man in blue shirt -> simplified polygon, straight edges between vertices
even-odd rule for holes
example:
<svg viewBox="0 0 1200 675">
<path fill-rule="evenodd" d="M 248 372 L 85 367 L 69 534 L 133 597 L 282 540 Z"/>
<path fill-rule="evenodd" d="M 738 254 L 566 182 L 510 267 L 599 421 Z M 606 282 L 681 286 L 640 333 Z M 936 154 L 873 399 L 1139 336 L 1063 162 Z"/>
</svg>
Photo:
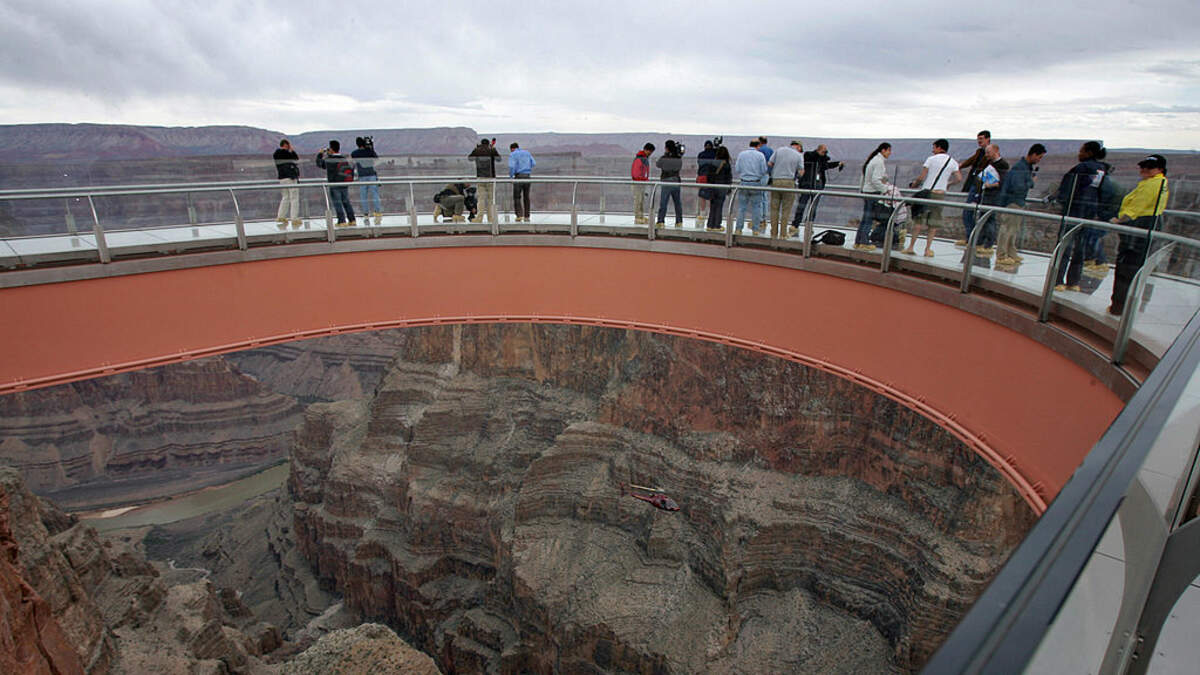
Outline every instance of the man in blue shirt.
<svg viewBox="0 0 1200 675">
<path fill-rule="evenodd" d="M 513 200 L 516 222 L 530 222 L 530 185 L 529 180 L 532 169 L 537 165 L 534 159 L 528 151 L 520 149 L 518 143 L 514 142 L 510 144 L 510 156 L 508 160 L 509 176 L 517 181 L 513 183 Z"/>
<path fill-rule="evenodd" d="M 766 158 L 759 149 L 760 141 L 757 139 L 750 141 L 750 148 L 739 153 L 735 163 L 734 170 L 741 182 L 739 210 L 735 225 L 734 233 L 741 233 L 748 204 L 751 210 L 751 228 L 754 234 L 760 234 L 760 228 L 755 225 L 762 222 L 764 217 L 763 192 L 750 187 L 765 185 L 769 175 Z"/>
</svg>

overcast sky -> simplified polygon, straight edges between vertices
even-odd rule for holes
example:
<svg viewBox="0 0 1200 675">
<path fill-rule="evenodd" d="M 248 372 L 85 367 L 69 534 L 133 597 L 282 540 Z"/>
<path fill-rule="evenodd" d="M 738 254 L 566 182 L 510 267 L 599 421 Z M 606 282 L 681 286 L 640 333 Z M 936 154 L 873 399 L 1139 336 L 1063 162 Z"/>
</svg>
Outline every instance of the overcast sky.
<svg viewBox="0 0 1200 675">
<path fill-rule="evenodd" d="M 407 2 L 200 0 L 0 0 L 0 123 L 85 122 L 186 126 L 216 124 L 252 125 L 287 133 L 326 129 L 468 126 L 489 133 L 528 131 L 710 133 L 881 138 L 968 137 L 985 127 L 1001 138 L 1100 138 L 1113 147 L 1200 148 L 1200 3 L 1195 0 L 1021 0 L 990 2 L 714 2 L 625 1 Z"/>
</svg>

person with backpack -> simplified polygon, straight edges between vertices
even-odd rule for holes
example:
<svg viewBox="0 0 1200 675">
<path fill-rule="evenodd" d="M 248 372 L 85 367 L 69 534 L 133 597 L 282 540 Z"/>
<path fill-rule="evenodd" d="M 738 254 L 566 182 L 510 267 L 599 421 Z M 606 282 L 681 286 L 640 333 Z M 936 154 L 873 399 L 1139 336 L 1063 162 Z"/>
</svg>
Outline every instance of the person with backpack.
<svg viewBox="0 0 1200 675">
<path fill-rule="evenodd" d="M 1107 231 L 1099 228 L 1085 228 L 1084 261 L 1084 272 L 1090 276 L 1102 278 L 1107 274 L 1108 265 L 1104 242 Z M 1108 221 L 1118 216 L 1122 200 L 1126 192 L 1112 177 L 1114 170 L 1110 163 L 1101 162 L 1106 169 L 1099 187 L 1099 199 L 1096 220 Z"/>
<path fill-rule="evenodd" d="M 382 216 L 382 208 L 378 182 L 378 175 L 375 168 L 375 160 L 379 158 L 375 150 L 372 137 L 356 137 L 356 149 L 351 152 L 351 157 L 354 161 L 358 181 L 360 182 L 360 201 L 362 205 L 363 213 L 368 225 L 373 216 L 376 225 L 381 224 Z"/>
<path fill-rule="evenodd" d="M 683 213 L 681 200 L 680 175 L 682 168 L 682 151 L 676 142 L 672 140 L 666 140 L 664 154 L 656 161 L 656 165 L 661 171 L 660 180 L 663 184 L 661 190 L 659 207 L 656 220 L 656 227 L 664 227 L 668 201 L 673 202 L 675 214 L 675 227 L 679 228 L 683 227 Z"/>
<path fill-rule="evenodd" d="M 723 229 L 722 225 L 723 205 L 732 181 L 732 158 L 727 147 L 722 145 L 716 149 L 714 160 L 717 164 L 709 175 L 708 186 L 700 189 L 703 191 L 708 190 L 709 211 L 706 229 L 710 231 L 719 231 Z"/>
<path fill-rule="evenodd" d="M 910 183 L 909 188 L 920 188 L 913 196 L 919 198 L 933 200 L 942 200 L 949 186 L 962 181 L 962 176 L 957 163 L 948 153 L 949 143 L 945 138 L 935 140 L 932 145 L 933 153 L 925 161 L 920 175 Z M 910 208 L 913 214 L 913 225 L 908 246 L 902 253 L 915 255 L 914 247 L 920 235 L 920 227 L 924 225 L 926 236 L 924 256 L 935 257 L 931 244 L 936 235 L 936 231 L 943 221 L 943 207 L 920 204 L 913 204 Z"/>
<path fill-rule="evenodd" d="M 340 144 L 338 140 L 330 140 L 327 148 L 321 150 L 316 157 L 317 166 L 326 169 L 327 182 L 331 184 L 353 182 L 354 169 L 352 164 L 345 155 L 340 153 Z M 330 200 L 337 215 L 336 227 L 356 226 L 355 214 L 350 200 L 347 186 L 330 185 L 328 189 Z"/>
<path fill-rule="evenodd" d="M 1109 166 L 1102 161 L 1106 156 L 1106 149 L 1097 141 L 1088 141 L 1081 146 L 1078 155 L 1079 162 L 1064 176 L 1056 193 L 1056 201 L 1063 205 L 1063 218 L 1058 235 L 1059 241 L 1074 225 L 1066 223 L 1067 217 L 1094 220 L 1098 217 L 1100 186 Z M 1074 236 L 1068 253 L 1060 263 L 1056 275 L 1056 290 L 1080 291 L 1079 281 L 1082 274 L 1086 235 L 1084 231 Z"/>
<path fill-rule="evenodd" d="M 641 150 L 637 152 L 631 166 L 631 179 L 635 182 L 632 186 L 634 224 L 648 224 L 648 216 L 645 206 L 647 194 L 647 186 L 639 183 L 644 183 L 648 181 L 650 176 L 650 166 L 649 159 L 655 150 L 654 144 L 646 143 Z"/>
</svg>

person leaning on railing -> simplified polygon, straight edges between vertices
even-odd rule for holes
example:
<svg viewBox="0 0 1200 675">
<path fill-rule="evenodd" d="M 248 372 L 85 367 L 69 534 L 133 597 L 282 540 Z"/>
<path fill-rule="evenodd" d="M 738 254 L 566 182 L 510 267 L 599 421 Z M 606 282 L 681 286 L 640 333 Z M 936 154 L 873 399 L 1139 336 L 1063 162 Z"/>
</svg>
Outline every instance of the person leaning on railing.
<svg viewBox="0 0 1200 675">
<path fill-rule="evenodd" d="M 1165 209 L 1169 197 L 1168 182 L 1166 176 L 1166 159 L 1162 155 L 1152 154 L 1138 162 L 1140 181 L 1122 201 L 1119 213 L 1111 222 L 1147 230 L 1147 237 L 1138 237 L 1120 233 L 1111 303 L 1107 313 L 1119 317 L 1123 312 L 1129 287 L 1135 275 L 1145 262 L 1149 248 L 1149 233 L 1154 230 L 1159 217 Z"/>
<path fill-rule="evenodd" d="M 722 145 L 716 149 L 714 161 L 718 164 L 709 176 L 708 186 L 700 190 L 707 190 L 710 207 L 706 229 L 712 231 L 722 231 L 722 223 L 723 205 L 729 190 L 728 186 L 732 184 L 732 158 L 727 147 Z"/>
</svg>

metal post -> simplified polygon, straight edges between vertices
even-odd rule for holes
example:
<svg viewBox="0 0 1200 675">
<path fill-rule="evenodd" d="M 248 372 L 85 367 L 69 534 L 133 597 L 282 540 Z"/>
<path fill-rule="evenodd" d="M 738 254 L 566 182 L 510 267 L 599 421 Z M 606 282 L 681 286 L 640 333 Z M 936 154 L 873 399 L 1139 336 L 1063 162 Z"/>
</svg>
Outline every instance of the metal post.
<svg viewBox="0 0 1200 675">
<path fill-rule="evenodd" d="M 735 224 L 733 216 L 738 195 L 739 188 L 730 188 L 729 197 L 730 204 L 729 209 L 726 219 L 726 247 L 732 247 L 734 243 L 734 232 Z"/>
<path fill-rule="evenodd" d="M 1147 278 L 1157 266 L 1170 252 L 1174 247 L 1174 243 L 1169 243 L 1148 256 L 1141 268 L 1139 268 L 1127 291 L 1125 304 L 1114 342 L 1112 362 L 1118 365 L 1122 364 L 1127 350 L 1135 317 L 1140 307 L 1142 295 Z M 1149 232 L 1147 232 L 1147 245 L 1149 245 Z"/>
<path fill-rule="evenodd" d="M 193 200 L 192 194 L 186 192 L 187 208 L 190 225 L 198 225 L 198 218 L 196 209 Z"/>
<path fill-rule="evenodd" d="M 605 184 L 600 184 L 599 215 L 599 223 L 602 224 L 606 223 L 605 214 L 606 207 L 605 198 L 606 194 L 605 190 L 606 186 Z"/>
<path fill-rule="evenodd" d="M 70 199 L 64 199 L 65 219 L 68 232 L 73 235 L 78 235 L 75 219 L 70 209 Z"/>
<path fill-rule="evenodd" d="M 1053 293 L 1058 267 L 1072 239 L 1082 228 L 1082 224 L 1077 224 L 1065 233 L 1056 246 L 1052 254 L 1049 268 L 1044 283 L 1042 296 L 1038 316 L 1040 323 L 1048 320 L 1053 299 Z"/>
<path fill-rule="evenodd" d="M 812 243 L 814 228 L 814 219 L 817 203 L 822 195 L 816 193 L 806 206 L 805 210 L 802 216 L 802 223 L 804 227 L 804 236 L 803 257 L 807 258 L 811 257 L 812 249 Z"/>
<path fill-rule="evenodd" d="M 578 205 L 577 201 L 578 181 L 573 182 L 570 218 L 570 236 L 574 238 L 578 235 Z"/>
<path fill-rule="evenodd" d="M 655 201 L 655 195 L 659 189 L 656 183 L 651 186 L 650 203 L 646 205 L 647 209 L 647 222 L 648 236 L 649 240 L 654 240 L 656 235 L 657 221 L 657 211 L 653 205 Z M 655 214 L 653 218 L 649 217 L 651 213 Z"/>
<path fill-rule="evenodd" d="M 894 222 L 899 209 L 899 205 L 892 210 L 885 227 L 884 239 L 882 243 L 881 272 L 885 273 L 889 272 L 894 228 Z"/>
<path fill-rule="evenodd" d="M 95 238 L 98 255 L 101 263 L 110 263 L 111 259 L 106 242 L 104 231 L 100 224 L 93 198 L 89 194 L 88 201 L 93 219 L 93 231 Z"/>
<path fill-rule="evenodd" d="M 419 236 L 418 216 L 416 208 L 415 197 L 414 184 L 409 181 L 409 197 L 408 201 L 410 225 L 410 235 L 415 238 Z"/>
<path fill-rule="evenodd" d="M 987 210 L 980 218 L 977 207 L 975 217 L 975 225 L 967 242 L 964 254 L 964 267 L 962 277 L 960 284 L 960 292 L 968 294 L 970 286 L 976 249 L 976 243 L 989 218 L 995 214 L 994 210 Z"/>
<path fill-rule="evenodd" d="M 232 199 L 235 211 L 235 226 L 237 238 L 237 242 L 239 250 L 247 250 L 247 243 L 244 222 L 236 196 L 232 187 L 229 191 Z"/>
<path fill-rule="evenodd" d="M 327 228 L 327 241 L 331 243 L 336 242 L 336 235 L 334 231 L 334 227 L 330 197 L 328 183 L 323 188 L 323 192 L 326 208 L 325 217 Z"/>
<path fill-rule="evenodd" d="M 492 236 L 499 235 L 499 223 L 498 212 L 496 206 L 496 193 L 498 186 L 496 178 L 490 179 L 492 186 L 490 198 L 491 204 L 489 211 L 489 218 Z"/>
</svg>

